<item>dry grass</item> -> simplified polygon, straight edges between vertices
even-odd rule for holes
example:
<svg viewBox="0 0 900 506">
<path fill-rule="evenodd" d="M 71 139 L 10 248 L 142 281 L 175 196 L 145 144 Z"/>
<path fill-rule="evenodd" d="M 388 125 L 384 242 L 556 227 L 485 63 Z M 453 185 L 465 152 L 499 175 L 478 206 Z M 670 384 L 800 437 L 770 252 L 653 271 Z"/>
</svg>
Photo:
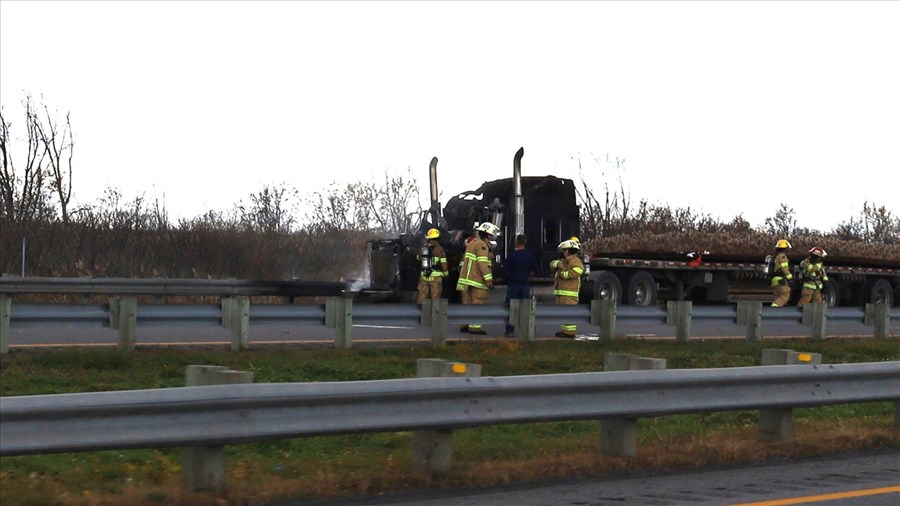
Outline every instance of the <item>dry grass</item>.
<svg viewBox="0 0 900 506">
<path fill-rule="evenodd" d="M 125 485 L 120 492 L 108 493 L 87 490 L 77 491 L 67 490 L 52 476 L 32 472 L 27 487 L 37 497 L 52 497 L 53 504 L 94 506 L 127 504 L 142 505 L 172 504 L 185 505 L 263 504 L 289 498 L 321 499 L 390 493 L 410 489 L 484 488 L 515 483 L 548 481 L 593 476 L 627 474 L 651 470 L 665 472 L 714 466 L 752 463 L 857 450 L 882 448 L 895 445 L 890 420 L 865 418 L 838 422 L 806 419 L 795 420 L 795 438 L 789 443 L 760 443 L 756 441 L 756 428 L 749 426 L 734 430 L 704 434 L 685 434 L 662 440 L 640 442 L 638 458 L 609 457 L 601 455 L 596 447 L 586 443 L 579 450 L 562 452 L 552 450 L 539 457 L 522 460 L 515 459 L 472 462 L 459 454 L 453 471 L 441 476 L 411 472 L 408 463 L 389 458 L 380 462 L 373 462 L 366 472 L 341 473 L 342 466 L 325 463 L 314 472 L 285 476 L 255 467 L 252 462 L 239 462 L 230 467 L 227 478 L 230 489 L 220 493 L 191 493 L 182 489 L 177 466 L 145 483 Z M 3 505 L 28 504 L 27 492 L 25 496 L 4 498 Z M 4 472 L 0 483 L 9 486 Z"/>
</svg>

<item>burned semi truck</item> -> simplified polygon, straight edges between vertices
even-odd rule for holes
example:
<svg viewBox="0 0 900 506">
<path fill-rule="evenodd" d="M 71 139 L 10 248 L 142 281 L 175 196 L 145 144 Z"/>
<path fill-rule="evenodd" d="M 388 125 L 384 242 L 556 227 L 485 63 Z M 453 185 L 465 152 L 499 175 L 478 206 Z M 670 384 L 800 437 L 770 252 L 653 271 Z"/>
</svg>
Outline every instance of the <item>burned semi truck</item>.
<svg viewBox="0 0 900 506">
<path fill-rule="evenodd" d="M 455 289 L 459 274 L 459 264 L 465 249 L 466 240 L 480 223 L 491 222 L 500 228 L 501 234 L 497 237 L 493 265 L 496 284 L 504 284 L 502 260 L 515 248 L 516 235 L 525 234 L 528 239 L 526 248 L 534 254 L 540 270 L 534 282 L 553 281 L 549 264 L 558 254 L 557 247 L 561 241 L 579 233 L 579 211 L 574 181 L 553 176 L 521 176 L 521 165 L 524 149 L 520 148 L 513 158 L 513 177 L 485 182 L 479 188 L 454 195 L 441 209 L 437 184 L 437 157 L 431 160 L 429 173 L 431 205 L 428 209 L 408 220 L 407 230 L 396 238 L 371 240 L 367 243 L 370 273 L 367 294 L 402 300 L 410 300 L 415 292 L 420 272 L 418 253 L 425 244 L 425 233 L 431 228 L 437 228 L 441 233 L 439 241 L 446 250 L 450 272 L 443 285 L 444 298 L 459 300 Z"/>
</svg>

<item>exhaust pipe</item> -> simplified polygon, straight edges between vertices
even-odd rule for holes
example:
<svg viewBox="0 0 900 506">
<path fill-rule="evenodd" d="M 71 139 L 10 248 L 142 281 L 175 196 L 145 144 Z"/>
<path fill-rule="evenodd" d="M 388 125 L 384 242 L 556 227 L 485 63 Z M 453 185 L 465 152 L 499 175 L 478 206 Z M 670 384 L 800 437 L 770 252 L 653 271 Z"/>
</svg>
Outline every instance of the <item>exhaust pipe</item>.
<svg viewBox="0 0 900 506">
<path fill-rule="evenodd" d="M 524 154 L 524 148 L 521 147 L 516 153 L 514 158 L 513 191 L 513 203 L 514 227 L 515 235 L 524 234 L 524 198 L 522 194 L 521 169 L 521 160 Z"/>
<path fill-rule="evenodd" d="M 429 171 L 430 173 L 430 188 L 431 208 L 440 211 L 440 203 L 438 200 L 437 173 L 437 169 L 438 157 L 433 157 L 430 163 Z"/>
</svg>

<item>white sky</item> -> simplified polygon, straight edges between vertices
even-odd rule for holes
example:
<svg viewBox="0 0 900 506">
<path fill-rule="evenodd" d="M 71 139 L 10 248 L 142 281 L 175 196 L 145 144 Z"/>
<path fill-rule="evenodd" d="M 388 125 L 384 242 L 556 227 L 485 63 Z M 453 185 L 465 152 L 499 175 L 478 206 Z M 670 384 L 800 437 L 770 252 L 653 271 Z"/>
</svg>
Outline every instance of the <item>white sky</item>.
<svg viewBox="0 0 900 506">
<path fill-rule="evenodd" d="M 333 182 L 346 183 L 414 171 L 427 206 L 429 160 L 437 155 L 441 200 L 492 179 L 511 177 L 514 151 L 524 145 L 523 176 L 553 174 L 578 180 L 577 158 L 581 156 L 588 182 L 600 185 L 602 170 L 614 186 L 620 176 L 632 199 L 693 209 L 727 220 L 738 214 L 758 226 L 784 202 L 795 209 L 798 225 L 826 230 L 859 215 L 866 199 L 898 213 L 900 143 L 900 2 L 540 2 L 268 2 L 218 1 L 32 2 L 1 0 L 0 5 L 0 98 L 6 118 L 21 126 L 20 102 L 27 91 L 63 115 L 70 110 L 76 138 L 74 198 L 93 203 L 106 187 L 165 201 L 172 218 L 197 216 L 207 210 L 226 210 L 268 185 L 285 183 L 311 195 Z M 624 171 L 593 159 L 625 158 Z"/>
</svg>

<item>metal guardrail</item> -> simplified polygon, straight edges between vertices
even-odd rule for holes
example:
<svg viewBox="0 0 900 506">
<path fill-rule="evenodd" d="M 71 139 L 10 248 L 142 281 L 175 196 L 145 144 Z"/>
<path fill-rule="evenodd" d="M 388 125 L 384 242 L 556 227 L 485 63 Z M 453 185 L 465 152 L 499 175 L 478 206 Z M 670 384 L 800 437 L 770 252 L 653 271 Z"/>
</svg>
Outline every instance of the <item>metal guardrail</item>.
<svg viewBox="0 0 900 506">
<path fill-rule="evenodd" d="M 806 407 L 861 402 L 896 401 L 900 398 L 900 361 L 856 364 L 768 366 L 686 370 L 655 370 L 500 377 L 458 377 L 342 382 L 224 385 L 144 390 L 10 397 L 0 397 L 0 456 L 115 449 L 227 445 L 308 436 L 463 428 L 502 424 L 654 417 L 687 413 Z"/>
<path fill-rule="evenodd" d="M 339 296 L 348 289 L 345 283 L 295 280 L 222 280 L 167 278 L 59 278 L 2 276 L 0 280 L 0 294 L 7 295 L 30 294 L 124 295 L 152 295 L 165 296 L 182 295 L 201 296 L 205 295 L 222 296 Z"/>
<path fill-rule="evenodd" d="M 674 336 L 681 342 L 689 339 L 692 319 L 717 321 L 745 326 L 747 339 L 760 339 L 763 321 L 798 322 L 811 327 L 811 338 L 826 338 L 826 321 L 856 321 L 873 326 L 874 338 L 890 338 L 890 318 L 900 318 L 900 309 L 892 310 L 883 304 L 869 305 L 866 310 L 855 308 L 827 308 L 823 303 L 807 305 L 803 310 L 792 308 L 763 308 L 760 302 L 737 303 L 737 307 L 727 306 L 694 306 L 689 302 L 668 302 L 667 307 L 617 306 L 610 301 L 592 301 L 591 305 L 538 305 L 532 300 L 512 300 L 510 308 L 494 305 L 449 305 L 446 299 L 428 300 L 420 307 L 413 304 L 353 304 L 353 299 L 346 296 L 326 298 L 326 305 L 266 304 L 250 305 L 248 296 L 223 297 L 220 304 L 137 304 L 136 296 L 115 296 L 106 304 L 13 304 L 10 295 L 0 294 L 0 353 L 8 353 L 11 329 L 32 326 L 65 326 L 110 327 L 119 331 L 119 349 L 131 350 L 135 349 L 137 327 L 183 325 L 222 326 L 231 329 L 231 350 L 240 350 L 249 348 L 249 328 L 251 324 L 320 325 L 335 329 L 335 347 L 352 347 L 351 331 L 354 324 L 373 325 L 386 323 L 429 326 L 432 344 L 446 345 L 448 324 L 490 323 L 513 324 L 519 329 L 519 340 L 533 342 L 535 323 L 585 323 L 599 327 L 598 338 L 616 339 L 616 320 L 634 320 L 646 323 L 658 322 L 676 326 Z"/>
<path fill-rule="evenodd" d="M 81 327 L 110 326 L 110 304 L 40 304 L 16 303 L 10 317 L 13 326 L 42 326 L 63 325 Z M 221 325 L 223 308 L 218 304 L 141 304 L 137 310 L 137 325 L 173 325 L 178 324 Z M 251 324 L 273 323 L 323 324 L 327 307 L 323 304 L 256 304 L 249 307 L 249 320 Z M 384 304 L 357 304 L 352 307 L 353 322 L 364 325 L 388 322 L 400 325 L 420 325 L 421 309 L 414 304 Z M 459 324 L 477 320 L 487 323 L 506 323 L 509 317 L 509 310 L 500 306 L 455 304 L 448 307 L 447 318 L 449 324 Z M 537 305 L 535 319 L 542 323 L 590 323 L 591 308 L 586 305 L 561 306 L 556 305 Z M 616 319 L 645 323 L 666 322 L 668 312 L 662 307 L 619 306 L 616 311 Z M 693 306 L 692 319 L 734 323 L 737 314 L 734 306 Z M 762 320 L 776 323 L 801 321 L 803 312 L 795 308 L 762 308 Z M 828 321 L 865 321 L 865 312 L 862 308 L 828 308 Z M 890 319 L 900 319 L 900 308 L 894 308 L 889 312 Z"/>
</svg>

